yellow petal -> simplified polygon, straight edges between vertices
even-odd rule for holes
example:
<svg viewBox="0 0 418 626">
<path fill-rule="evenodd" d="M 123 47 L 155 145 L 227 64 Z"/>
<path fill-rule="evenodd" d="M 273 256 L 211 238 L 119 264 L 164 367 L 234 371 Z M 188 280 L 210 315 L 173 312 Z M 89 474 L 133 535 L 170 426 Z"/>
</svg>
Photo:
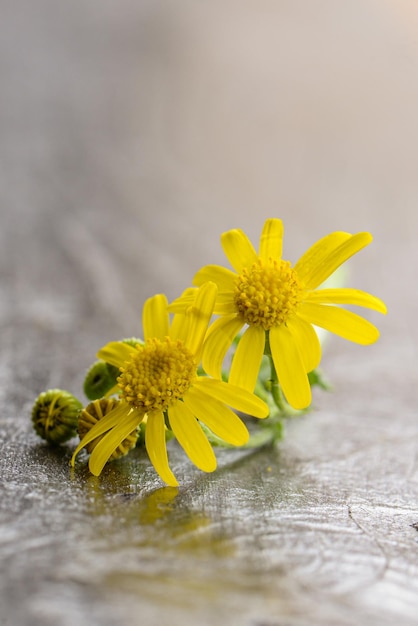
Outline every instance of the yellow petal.
<svg viewBox="0 0 418 626">
<path fill-rule="evenodd" d="M 221 316 L 231 316 L 236 315 L 237 311 L 236 305 L 234 301 L 234 296 L 233 292 L 218 292 L 214 309 L 214 314 Z"/>
<path fill-rule="evenodd" d="M 263 261 L 267 261 L 271 258 L 272 259 L 280 260 L 282 256 L 283 228 L 283 224 L 281 220 L 272 218 L 267 220 L 265 222 L 260 240 L 259 255 Z"/>
<path fill-rule="evenodd" d="M 222 374 L 222 364 L 226 354 L 236 336 L 244 324 L 240 319 L 235 316 L 233 317 L 223 317 L 218 319 L 209 327 L 204 344 L 202 361 L 203 367 L 208 374 L 216 378 L 221 378 Z"/>
<path fill-rule="evenodd" d="M 265 332 L 261 327 L 255 326 L 249 326 L 240 339 L 232 361 L 229 378 L 229 382 L 253 393 L 256 384 L 265 347 Z"/>
<path fill-rule="evenodd" d="M 106 392 L 104 397 L 109 397 L 112 395 L 116 394 L 120 389 L 118 385 L 114 385 L 113 387 Z"/>
<path fill-rule="evenodd" d="M 191 461 L 201 470 L 207 472 L 213 472 L 216 468 L 216 458 L 213 449 L 192 412 L 183 402 L 179 401 L 168 408 L 168 414 L 171 428 L 176 438 Z"/>
<path fill-rule="evenodd" d="M 290 330 L 284 324 L 271 329 L 269 333 L 270 348 L 278 379 L 287 401 L 290 405 L 297 409 L 303 409 L 308 407 L 311 402 L 311 389 L 307 375 L 305 365 L 297 344 Z"/>
<path fill-rule="evenodd" d="M 220 291 L 229 291 L 233 290 L 236 278 L 236 274 L 230 270 L 217 265 L 207 265 L 200 269 L 195 275 L 193 279 L 193 284 L 199 286 L 208 281 L 214 282 Z"/>
<path fill-rule="evenodd" d="M 229 408 L 219 401 L 198 389 L 191 387 L 184 398 L 184 403 L 201 422 L 205 424 L 218 437 L 232 445 L 240 446 L 245 444 L 249 438 L 248 429 L 239 417 Z"/>
<path fill-rule="evenodd" d="M 167 308 L 168 312 L 173 313 L 185 313 L 188 307 L 189 307 L 194 303 L 195 297 L 196 288 L 190 288 L 183 293 L 180 297 L 174 300 L 169 304 Z"/>
<path fill-rule="evenodd" d="M 188 335 L 190 323 L 188 316 L 184 313 L 177 313 L 173 316 L 171 324 L 169 330 L 169 335 L 171 339 L 175 340 L 179 340 L 184 343 Z"/>
<path fill-rule="evenodd" d="M 297 317 L 292 317 L 286 324 L 292 335 L 296 343 L 303 360 L 306 372 L 309 372 L 318 367 L 321 359 L 321 345 L 317 333 L 311 324 Z"/>
<path fill-rule="evenodd" d="M 203 341 L 207 331 L 210 320 L 212 316 L 217 293 L 217 286 L 212 282 L 206 282 L 197 290 L 194 304 L 187 310 L 186 314 L 189 320 L 188 334 L 185 343 L 186 347 L 200 360 L 201 351 L 203 346 Z"/>
<path fill-rule="evenodd" d="M 385 305 L 382 300 L 364 291 L 348 288 L 337 288 L 335 289 L 321 289 L 311 292 L 306 295 L 305 300 L 308 302 L 323 304 L 331 303 L 332 304 L 348 304 L 360 306 L 375 310 L 386 315 L 387 310 Z"/>
<path fill-rule="evenodd" d="M 352 312 L 338 307 L 313 303 L 302 303 L 298 310 L 298 316 L 314 325 L 321 327 L 329 331 L 350 341 L 364 345 L 373 343 L 379 338 L 379 332 L 377 328 L 367 320 Z"/>
<path fill-rule="evenodd" d="M 194 288 L 187 288 L 179 298 L 171 303 L 168 307 L 168 312 L 175 312 L 169 330 L 169 336 L 174 340 L 180 340 L 184 342 L 188 334 L 190 323 L 190 321 L 186 314 L 189 307 L 193 305 L 196 299 L 197 289 L 193 287 Z"/>
<path fill-rule="evenodd" d="M 136 351 L 136 348 L 125 343 L 118 341 L 114 341 L 108 343 L 98 351 L 97 356 L 100 359 L 114 366 L 119 368 L 123 366 L 126 361 L 130 360 L 132 353 Z"/>
<path fill-rule="evenodd" d="M 294 268 L 302 282 L 305 283 L 312 271 L 315 271 L 318 266 L 321 266 L 325 259 L 337 248 L 345 241 L 351 238 L 351 234 L 344 232 L 336 231 L 320 239 L 306 251 L 296 264 Z"/>
<path fill-rule="evenodd" d="M 130 410 L 129 405 L 125 402 L 122 401 L 112 410 L 98 421 L 96 423 L 86 434 L 81 441 L 74 452 L 71 460 L 71 464 L 74 468 L 75 459 L 78 454 L 87 444 L 116 426 L 126 418 Z"/>
<path fill-rule="evenodd" d="M 250 267 L 257 259 L 256 251 L 248 238 L 242 230 L 238 229 L 233 229 L 222 234 L 221 241 L 223 249 L 232 267 L 240 274 L 245 267 Z"/>
<path fill-rule="evenodd" d="M 322 261 L 312 268 L 305 278 L 304 282 L 306 289 L 314 289 L 324 282 L 335 270 L 352 256 L 366 246 L 372 241 L 372 237 L 370 233 L 364 232 L 353 235 L 341 243 L 338 247 L 333 250 L 326 256 L 322 258 Z"/>
<path fill-rule="evenodd" d="M 127 437 L 137 428 L 143 417 L 144 416 L 134 410 L 130 413 L 104 436 L 98 443 L 92 451 L 89 461 L 89 469 L 93 475 L 99 476 L 102 471 L 105 464 L 113 453 L 124 440 Z"/>
<path fill-rule="evenodd" d="M 156 412 L 148 415 L 145 433 L 145 443 L 148 455 L 156 471 L 164 482 L 168 485 L 174 487 L 178 486 L 178 483 L 168 464 L 168 459 L 166 447 L 164 415 L 160 412 Z"/>
<path fill-rule="evenodd" d="M 169 318 L 167 309 L 168 305 L 167 299 L 164 294 L 156 294 L 156 295 L 146 300 L 146 301 L 143 307 L 142 318 L 143 331 L 145 340 L 154 337 L 160 339 L 164 339 L 169 333 Z"/>
<path fill-rule="evenodd" d="M 233 384 L 224 382 L 220 380 L 204 377 L 200 377 L 192 384 L 196 389 L 228 405 L 237 410 L 258 418 L 264 418 L 268 416 L 269 412 L 268 406 L 259 398 L 253 394 Z"/>
</svg>

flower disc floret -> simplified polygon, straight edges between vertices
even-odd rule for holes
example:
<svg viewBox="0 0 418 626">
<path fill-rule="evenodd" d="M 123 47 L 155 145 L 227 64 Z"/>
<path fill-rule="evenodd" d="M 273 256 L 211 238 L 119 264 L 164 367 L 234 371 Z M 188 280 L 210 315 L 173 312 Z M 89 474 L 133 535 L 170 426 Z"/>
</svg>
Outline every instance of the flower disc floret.
<svg viewBox="0 0 418 626">
<path fill-rule="evenodd" d="M 267 263 L 259 259 L 249 268 L 245 268 L 236 280 L 234 299 L 235 306 L 245 323 L 251 326 L 258 326 L 266 330 L 284 323 L 294 313 L 302 299 L 303 288 L 294 269 L 288 261 L 270 259 Z"/>
<path fill-rule="evenodd" d="M 148 339 L 143 347 L 139 346 L 130 359 L 121 370 L 121 374 L 118 379 L 118 384 L 121 390 L 121 397 L 127 401 L 133 408 L 146 412 L 166 410 L 186 393 L 196 376 L 197 365 L 192 354 L 181 340 L 172 340 L 168 336 L 164 339 L 152 338 Z"/>
</svg>

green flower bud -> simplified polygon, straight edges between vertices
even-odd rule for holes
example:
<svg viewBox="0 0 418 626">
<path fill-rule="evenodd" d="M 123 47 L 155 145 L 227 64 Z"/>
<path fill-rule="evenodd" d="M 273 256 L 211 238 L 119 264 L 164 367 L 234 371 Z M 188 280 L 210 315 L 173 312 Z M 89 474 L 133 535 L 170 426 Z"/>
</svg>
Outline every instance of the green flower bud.
<svg viewBox="0 0 418 626">
<path fill-rule="evenodd" d="M 112 398 L 102 398 L 95 400 L 86 406 L 81 412 L 78 423 L 78 433 L 81 440 L 99 420 L 112 411 L 119 404 L 119 400 Z M 116 449 L 110 457 L 109 461 L 119 458 L 127 454 L 136 445 L 139 433 L 138 427 L 129 434 Z M 92 440 L 84 446 L 88 453 L 91 453 L 100 440 L 107 434 L 107 432 Z"/>
<path fill-rule="evenodd" d="M 84 381 L 83 388 L 85 394 L 88 399 L 93 400 L 99 399 L 106 395 L 117 383 L 117 378 L 120 372 L 118 368 L 107 363 L 101 360 L 97 360 L 88 370 Z"/>
<path fill-rule="evenodd" d="M 40 437 L 53 444 L 60 444 L 70 439 L 76 435 L 78 421 L 79 415 L 83 405 L 80 401 L 67 391 L 59 389 L 51 389 L 40 394 L 34 404 L 32 411 L 32 420 L 33 426 L 36 432 Z"/>
<path fill-rule="evenodd" d="M 97 360 L 88 370 L 84 381 L 83 388 L 85 394 L 88 399 L 92 401 L 106 396 L 117 384 L 117 378 L 120 373 L 120 369 L 112 365 L 101 360 Z M 133 347 L 139 344 L 143 346 L 143 341 L 133 337 L 121 340 L 122 343 L 125 343 Z"/>
</svg>

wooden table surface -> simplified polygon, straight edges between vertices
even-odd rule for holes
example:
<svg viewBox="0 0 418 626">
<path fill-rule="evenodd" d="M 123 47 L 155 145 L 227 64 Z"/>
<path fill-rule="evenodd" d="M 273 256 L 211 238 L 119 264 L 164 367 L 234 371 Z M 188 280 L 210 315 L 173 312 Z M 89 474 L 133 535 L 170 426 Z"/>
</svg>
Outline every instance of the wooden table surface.
<svg viewBox="0 0 418 626">
<path fill-rule="evenodd" d="M 418 624 L 417 316 L 418 216 L 418 12 L 413 2 L 398 0 L 216 2 L 145 0 L 70 0 L 3 0 L 0 24 L 0 403 L 0 626 L 140 625 L 316 626 L 407 625 Z M 366 348 L 334 338 L 328 342 L 322 365 L 335 390 L 315 394 L 313 412 L 288 423 L 286 437 L 278 446 L 254 452 L 220 451 L 218 472 L 204 476 L 170 445 L 171 463 L 182 484 L 178 490 L 163 487 L 141 450 L 106 468 L 99 480 L 81 466 L 72 474 L 68 465 L 74 441 L 58 450 L 49 448 L 33 433 L 29 415 L 34 398 L 47 387 L 63 387 L 79 396 L 85 371 L 103 342 L 139 334 L 142 303 L 157 291 L 174 299 L 203 264 L 224 262 L 218 235 L 228 228 L 241 227 L 256 241 L 265 218 L 275 216 L 285 221 L 285 256 L 294 262 L 311 243 L 331 230 L 371 231 L 375 242 L 350 262 L 350 285 L 373 292 L 388 303 L 388 316 L 368 315 L 382 329 L 379 343 Z"/>
</svg>

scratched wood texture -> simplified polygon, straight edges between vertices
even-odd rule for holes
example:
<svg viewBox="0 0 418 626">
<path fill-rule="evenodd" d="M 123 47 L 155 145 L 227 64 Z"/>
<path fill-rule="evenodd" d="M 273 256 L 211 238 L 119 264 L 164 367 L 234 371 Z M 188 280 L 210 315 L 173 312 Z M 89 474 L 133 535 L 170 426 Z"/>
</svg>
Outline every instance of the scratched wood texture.
<svg viewBox="0 0 418 626">
<path fill-rule="evenodd" d="M 401 0 L 214 2 L 75 0 L 2 0 L 0 27 L 0 332 L 0 624 L 4 626 L 163 625 L 299 626 L 410 625 L 418 623 L 417 315 L 418 215 L 418 11 L 414 3 Z M 79 395 L 85 370 L 104 341 L 138 334 L 142 301 L 159 291 L 175 298 L 202 264 L 223 261 L 218 235 L 227 228 L 242 227 L 255 241 L 267 216 L 282 217 L 286 227 L 285 255 L 293 261 L 317 238 L 333 230 L 372 231 L 375 243 L 350 262 L 350 284 L 373 292 L 388 302 L 389 316 L 369 315 L 383 333 L 378 344 L 365 349 L 334 338 L 328 342 L 322 363 L 335 391 L 315 394 L 313 413 L 289 423 L 283 443 L 254 453 L 220 451 L 218 472 L 204 476 L 187 462 L 175 445 L 170 446 L 171 463 L 181 482 L 179 491 L 162 487 L 142 451 L 106 468 L 99 480 L 82 468 L 69 472 L 72 444 L 51 450 L 32 433 L 29 416 L 33 400 L 43 389 L 59 386 Z"/>
</svg>

